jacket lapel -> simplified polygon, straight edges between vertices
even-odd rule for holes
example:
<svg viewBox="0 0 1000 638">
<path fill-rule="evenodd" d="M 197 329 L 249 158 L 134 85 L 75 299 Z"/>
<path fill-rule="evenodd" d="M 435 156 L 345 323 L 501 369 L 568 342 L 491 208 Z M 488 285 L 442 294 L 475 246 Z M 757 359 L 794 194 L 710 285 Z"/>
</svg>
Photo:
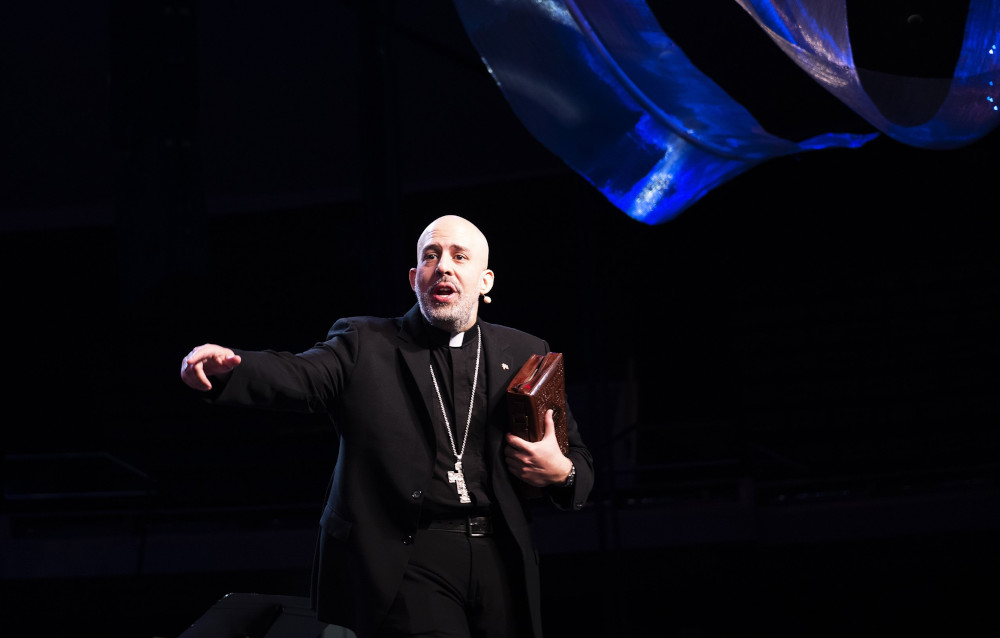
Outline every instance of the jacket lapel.
<svg viewBox="0 0 1000 638">
<path fill-rule="evenodd" d="M 483 345 L 487 368 L 486 373 L 486 379 L 488 394 L 488 406 L 491 414 L 506 398 L 506 389 L 509 382 L 516 372 L 514 363 L 508 343 L 500 343 L 497 337 L 495 327 L 491 324 L 481 321 L 479 323 L 483 332 Z"/>
<path fill-rule="evenodd" d="M 503 438 L 507 430 L 506 388 L 516 371 L 509 345 L 498 338 L 497 332 L 492 324 L 481 321 L 479 323 L 483 332 L 483 343 L 486 366 L 486 382 L 488 395 L 487 414 L 487 450 L 495 451 L 495 455 L 487 455 L 487 466 L 497 475 L 497 470 L 506 475 L 506 467 L 503 461 Z"/>
<path fill-rule="evenodd" d="M 413 399 L 422 403 L 427 417 L 424 421 L 427 425 L 429 435 L 433 441 L 433 429 L 431 425 L 431 411 L 437 409 L 436 399 L 429 371 L 430 361 L 430 351 L 423 342 L 421 323 L 422 319 L 418 306 L 414 305 L 411 309 L 403 318 L 402 325 L 397 338 L 397 348 L 405 367 L 409 374 L 418 395 Z"/>
</svg>

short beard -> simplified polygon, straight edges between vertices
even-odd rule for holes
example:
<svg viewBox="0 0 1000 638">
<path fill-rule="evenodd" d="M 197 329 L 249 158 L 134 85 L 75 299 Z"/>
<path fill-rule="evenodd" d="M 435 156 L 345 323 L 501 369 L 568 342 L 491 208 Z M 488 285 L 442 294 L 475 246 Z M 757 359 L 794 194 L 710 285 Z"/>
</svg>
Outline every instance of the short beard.
<svg viewBox="0 0 1000 638">
<path fill-rule="evenodd" d="M 471 319 L 478 300 L 478 296 L 467 296 L 463 294 L 457 304 L 439 305 L 435 303 L 429 293 L 417 293 L 417 301 L 424 318 L 432 325 L 440 329 L 453 333 L 461 331 L 467 326 Z"/>
</svg>

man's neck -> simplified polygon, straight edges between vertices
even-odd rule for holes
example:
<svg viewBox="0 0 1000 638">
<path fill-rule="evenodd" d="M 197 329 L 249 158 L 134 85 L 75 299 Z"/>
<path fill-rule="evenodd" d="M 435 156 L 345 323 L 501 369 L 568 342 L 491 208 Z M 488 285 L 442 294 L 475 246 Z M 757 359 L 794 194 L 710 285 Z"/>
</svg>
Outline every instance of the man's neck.
<svg viewBox="0 0 1000 638">
<path fill-rule="evenodd" d="M 440 321 L 434 321 L 424 315 L 424 320 L 428 325 L 449 335 L 449 340 L 459 334 L 463 334 L 473 329 L 477 323 L 477 318 L 474 314 L 462 328 L 456 329 L 453 324 Z"/>
</svg>

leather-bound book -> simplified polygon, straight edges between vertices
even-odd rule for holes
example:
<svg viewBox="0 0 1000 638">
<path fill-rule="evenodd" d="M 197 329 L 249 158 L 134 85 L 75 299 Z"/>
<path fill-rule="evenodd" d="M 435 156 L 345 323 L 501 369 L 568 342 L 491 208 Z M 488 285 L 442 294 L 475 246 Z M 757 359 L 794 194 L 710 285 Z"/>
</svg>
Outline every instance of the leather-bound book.
<svg viewBox="0 0 1000 638">
<path fill-rule="evenodd" d="M 552 352 L 544 355 L 533 354 L 512 379 L 507 388 L 507 398 L 509 417 L 509 432 L 527 441 L 536 442 L 545 436 L 545 412 L 552 408 L 556 435 L 561 451 L 566 455 L 569 450 L 567 427 L 564 363 L 562 353 Z M 523 484 L 529 497 L 541 496 L 541 490 Z"/>
</svg>

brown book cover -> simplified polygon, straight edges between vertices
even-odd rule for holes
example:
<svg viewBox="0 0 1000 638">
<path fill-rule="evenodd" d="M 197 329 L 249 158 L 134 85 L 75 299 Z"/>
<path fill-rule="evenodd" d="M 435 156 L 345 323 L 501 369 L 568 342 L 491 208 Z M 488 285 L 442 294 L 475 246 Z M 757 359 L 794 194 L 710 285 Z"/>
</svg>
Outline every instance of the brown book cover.
<svg viewBox="0 0 1000 638">
<path fill-rule="evenodd" d="M 507 388 L 507 395 L 510 432 L 528 441 L 535 442 L 543 438 L 545 430 L 545 412 L 552 408 L 556 435 L 560 448 L 565 455 L 569 450 L 566 417 L 565 373 L 562 353 L 553 352 L 543 355 L 533 354 L 512 379 Z"/>
<path fill-rule="evenodd" d="M 509 431 L 519 437 L 535 443 L 545 436 L 545 412 L 552 408 L 556 435 L 561 451 L 566 455 L 569 449 L 566 419 L 565 374 L 562 353 L 549 353 L 545 355 L 533 354 L 512 379 L 507 388 L 507 397 L 509 417 Z M 515 479 L 515 485 L 525 499 L 542 498 L 543 490 Z"/>
</svg>

